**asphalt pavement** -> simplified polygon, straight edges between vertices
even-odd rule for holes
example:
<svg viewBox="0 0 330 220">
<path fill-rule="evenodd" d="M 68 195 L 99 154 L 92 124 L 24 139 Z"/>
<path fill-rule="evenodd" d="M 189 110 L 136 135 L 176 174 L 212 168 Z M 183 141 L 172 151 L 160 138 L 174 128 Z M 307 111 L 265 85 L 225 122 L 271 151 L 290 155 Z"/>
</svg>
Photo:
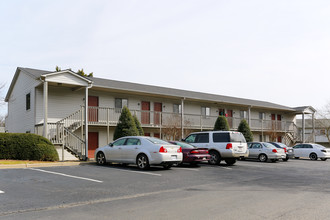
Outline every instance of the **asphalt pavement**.
<svg viewBox="0 0 330 220">
<path fill-rule="evenodd" d="M 147 171 L 140 171 L 134 166 L 125 167 L 118 165 L 97 166 L 93 163 L 84 163 L 74 166 L 32 167 L 0 170 L 0 219 L 145 219 L 330 219 L 328 212 L 330 201 L 330 161 L 290 160 L 286 162 L 264 163 L 253 161 L 239 161 L 233 166 L 227 166 L 223 163 L 219 166 L 212 166 L 205 164 L 195 167 L 186 166 L 182 167 L 174 167 L 170 170 L 165 170 L 160 167 L 153 167 Z"/>
</svg>

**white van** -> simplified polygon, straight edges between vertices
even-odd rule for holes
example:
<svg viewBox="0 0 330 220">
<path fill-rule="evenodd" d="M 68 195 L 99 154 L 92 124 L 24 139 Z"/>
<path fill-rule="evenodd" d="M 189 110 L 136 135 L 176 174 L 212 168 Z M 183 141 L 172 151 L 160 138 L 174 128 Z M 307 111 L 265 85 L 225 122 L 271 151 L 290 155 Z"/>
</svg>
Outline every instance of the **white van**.
<svg viewBox="0 0 330 220">
<path fill-rule="evenodd" d="M 196 132 L 192 133 L 182 140 L 193 145 L 200 148 L 208 148 L 211 156 L 209 163 L 213 165 L 218 165 L 223 159 L 229 165 L 233 165 L 239 157 L 248 157 L 249 153 L 247 148 L 247 144 L 245 138 L 242 133 L 238 132 L 230 131 L 208 131 L 204 132 Z"/>
</svg>

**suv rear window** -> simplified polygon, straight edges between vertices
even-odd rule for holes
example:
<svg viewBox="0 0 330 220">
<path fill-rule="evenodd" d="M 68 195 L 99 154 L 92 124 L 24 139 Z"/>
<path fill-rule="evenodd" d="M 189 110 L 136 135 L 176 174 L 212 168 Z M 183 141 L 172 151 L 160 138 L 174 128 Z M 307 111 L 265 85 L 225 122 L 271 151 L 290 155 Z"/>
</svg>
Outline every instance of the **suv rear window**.
<svg viewBox="0 0 330 220">
<path fill-rule="evenodd" d="M 237 142 L 246 143 L 246 142 L 245 138 L 242 133 L 230 133 L 230 142 Z"/>
<path fill-rule="evenodd" d="M 229 142 L 237 142 L 246 143 L 246 141 L 244 137 L 241 133 L 213 133 L 213 141 L 214 143 Z"/>
<path fill-rule="evenodd" d="M 230 140 L 229 133 L 213 133 L 213 142 L 217 143 L 222 142 L 230 142 Z"/>
</svg>

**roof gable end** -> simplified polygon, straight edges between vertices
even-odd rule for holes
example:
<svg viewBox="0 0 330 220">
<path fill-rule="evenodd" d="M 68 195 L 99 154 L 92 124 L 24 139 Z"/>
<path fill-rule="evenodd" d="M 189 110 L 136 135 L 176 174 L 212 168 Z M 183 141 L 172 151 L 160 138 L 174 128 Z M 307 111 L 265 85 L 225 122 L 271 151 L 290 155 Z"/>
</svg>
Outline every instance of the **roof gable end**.
<svg viewBox="0 0 330 220">
<path fill-rule="evenodd" d="M 93 82 L 93 81 L 76 73 L 70 70 L 64 70 L 62 71 L 49 73 L 43 74 L 40 77 L 41 79 L 46 81 L 49 82 L 59 83 L 76 85 L 80 85 L 87 86 L 92 84 Z"/>
</svg>

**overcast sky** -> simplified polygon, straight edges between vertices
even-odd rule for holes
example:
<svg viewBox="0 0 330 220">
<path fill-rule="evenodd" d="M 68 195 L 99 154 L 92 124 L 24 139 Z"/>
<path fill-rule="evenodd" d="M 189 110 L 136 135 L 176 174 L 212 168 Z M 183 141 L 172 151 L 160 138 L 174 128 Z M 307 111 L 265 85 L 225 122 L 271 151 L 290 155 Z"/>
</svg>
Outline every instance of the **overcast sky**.
<svg viewBox="0 0 330 220">
<path fill-rule="evenodd" d="M 57 65 L 63 69 L 70 68 L 75 71 L 82 68 L 86 73 L 93 72 L 96 77 L 190 90 L 272 102 L 291 107 L 310 105 L 316 108 L 320 108 L 330 101 L 329 83 L 330 79 L 330 0 L 202 0 L 198 1 L 188 0 L 118 0 L 114 1 L 88 0 L 44 0 L 40 1 L 24 0 L 0 0 L 0 82 L 7 84 L 2 96 L 6 93 L 17 67 L 26 67 L 53 71 Z M 2 106 L 1 113 L 6 112 Z"/>
</svg>

